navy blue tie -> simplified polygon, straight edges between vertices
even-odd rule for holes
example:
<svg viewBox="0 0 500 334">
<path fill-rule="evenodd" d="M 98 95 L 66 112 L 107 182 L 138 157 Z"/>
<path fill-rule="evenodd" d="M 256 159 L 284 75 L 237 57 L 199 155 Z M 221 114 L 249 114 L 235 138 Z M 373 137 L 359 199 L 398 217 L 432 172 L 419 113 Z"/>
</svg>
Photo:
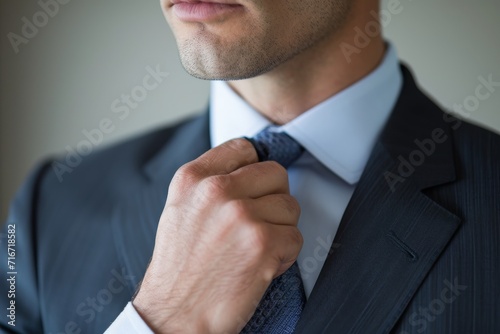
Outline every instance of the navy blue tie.
<svg viewBox="0 0 500 334">
<path fill-rule="evenodd" d="M 265 293 L 252 317 L 240 333 L 244 334 L 284 334 L 293 333 L 306 301 L 305 294 L 299 268 L 296 261 L 286 272 L 273 280 Z M 292 164 L 302 153 L 305 150 L 296 141 L 284 132 L 276 132 L 276 127 L 268 127 L 252 138 L 246 138 L 254 145 L 260 161 L 266 161 L 271 160 L 276 161 L 286 168 Z"/>
</svg>

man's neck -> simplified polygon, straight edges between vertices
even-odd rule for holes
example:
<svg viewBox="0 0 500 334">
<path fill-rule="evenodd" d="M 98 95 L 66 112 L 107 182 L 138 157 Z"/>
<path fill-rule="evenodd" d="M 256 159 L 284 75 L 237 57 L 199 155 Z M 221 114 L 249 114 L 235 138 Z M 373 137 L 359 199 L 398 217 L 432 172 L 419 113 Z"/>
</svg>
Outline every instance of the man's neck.
<svg viewBox="0 0 500 334">
<path fill-rule="evenodd" d="M 355 48 L 356 27 L 363 30 L 367 22 L 372 22 L 378 24 L 370 13 L 372 10 L 378 13 L 378 8 L 371 8 L 367 7 L 363 10 L 355 10 L 359 14 L 352 16 L 340 31 L 303 52 L 269 72 L 250 79 L 229 82 L 231 87 L 254 108 L 275 124 L 285 124 L 316 105 L 355 83 L 375 69 L 382 60 L 385 50 L 384 42 L 381 33 L 370 39 L 369 43 L 363 48 L 357 48 L 360 53 L 353 53 L 347 58 L 340 46 L 343 42 Z"/>
</svg>

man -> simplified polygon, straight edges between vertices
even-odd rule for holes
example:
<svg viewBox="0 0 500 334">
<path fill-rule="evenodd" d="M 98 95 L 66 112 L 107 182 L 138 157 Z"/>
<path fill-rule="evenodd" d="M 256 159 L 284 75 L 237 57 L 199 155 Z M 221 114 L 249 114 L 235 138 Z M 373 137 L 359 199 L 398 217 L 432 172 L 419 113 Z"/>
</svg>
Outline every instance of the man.
<svg viewBox="0 0 500 334">
<path fill-rule="evenodd" d="M 176 37 L 183 66 L 195 77 L 214 80 L 209 112 L 177 125 L 116 146 L 90 156 L 60 184 L 48 161 L 36 170 L 15 198 L 7 225 L 15 233 L 16 273 L 10 281 L 2 280 L 2 291 L 15 289 L 15 306 L 1 302 L 9 317 L 2 317 L 1 329 L 8 333 L 99 333 L 107 329 L 111 333 L 499 333 L 500 282 L 499 154 L 500 136 L 445 114 L 418 90 L 407 68 L 398 64 L 394 48 L 377 35 L 347 62 L 342 43 L 353 43 L 356 27 L 363 27 L 374 18 L 369 13 L 378 10 L 378 0 L 216 0 L 209 2 L 162 0 L 162 9 Z"/>
</svg>

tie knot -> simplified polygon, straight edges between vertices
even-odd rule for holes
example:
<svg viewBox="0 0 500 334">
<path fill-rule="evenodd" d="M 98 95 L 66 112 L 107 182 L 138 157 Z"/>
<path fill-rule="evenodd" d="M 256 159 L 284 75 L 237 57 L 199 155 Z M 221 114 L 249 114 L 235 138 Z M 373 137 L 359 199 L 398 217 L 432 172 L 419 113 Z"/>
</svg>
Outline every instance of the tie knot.
<svg viewBox="0 0 500 334">
<path fill-rule="evenodd" d="M 267 161 L 271 160 L 280 163 L 283 167 L 287 168 L 296 160 L 297 160 L 304 150 L 304 148 L 290 136 L 284 132 L 278 132 L 276 127 L 269 126 L 252 138 L 246 138 L 252 143 L 256 150 L 258 155 L 259 161 Z"/>
</svg>

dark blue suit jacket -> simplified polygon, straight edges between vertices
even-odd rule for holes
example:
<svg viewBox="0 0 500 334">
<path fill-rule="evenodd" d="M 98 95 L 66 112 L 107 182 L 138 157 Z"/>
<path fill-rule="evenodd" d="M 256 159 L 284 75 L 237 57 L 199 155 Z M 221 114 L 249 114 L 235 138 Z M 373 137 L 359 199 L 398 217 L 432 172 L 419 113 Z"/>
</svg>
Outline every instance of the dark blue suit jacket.
<svg viewBox="0 0 500 334">
<path fill-rule="evenodd" d="M 500 333 L 500 136 L 447 115 L 419 91 L 407 69 L 403 67 L 404 87 L 391 116 L 373 151 L 365 171 L 346 210 L 330 253 L 298 324 L 297 333 Z M 204 114 L 180 124 L 134 139 L 88 156 L 60 182 L 52 167 L 52 161 L 43 164 L 31 175 L 14 200 L 7 224 L 15 224 L 16 238 L 15 327 L 8 325 L 6 294 L 11 285 L 4 277 L 0 282 L 1 306 L 0 329 L 6 333 L 102 333 L 117 316 L 132 296 L 145 271 L 153 249 L 157 224 L 164 205 L 170 180 L 179 167 L 209 149 L 208 115 Z M 3 274 L 7 272 L 6 240 L 3 236 L 0 266 Z"/>
</svg>

